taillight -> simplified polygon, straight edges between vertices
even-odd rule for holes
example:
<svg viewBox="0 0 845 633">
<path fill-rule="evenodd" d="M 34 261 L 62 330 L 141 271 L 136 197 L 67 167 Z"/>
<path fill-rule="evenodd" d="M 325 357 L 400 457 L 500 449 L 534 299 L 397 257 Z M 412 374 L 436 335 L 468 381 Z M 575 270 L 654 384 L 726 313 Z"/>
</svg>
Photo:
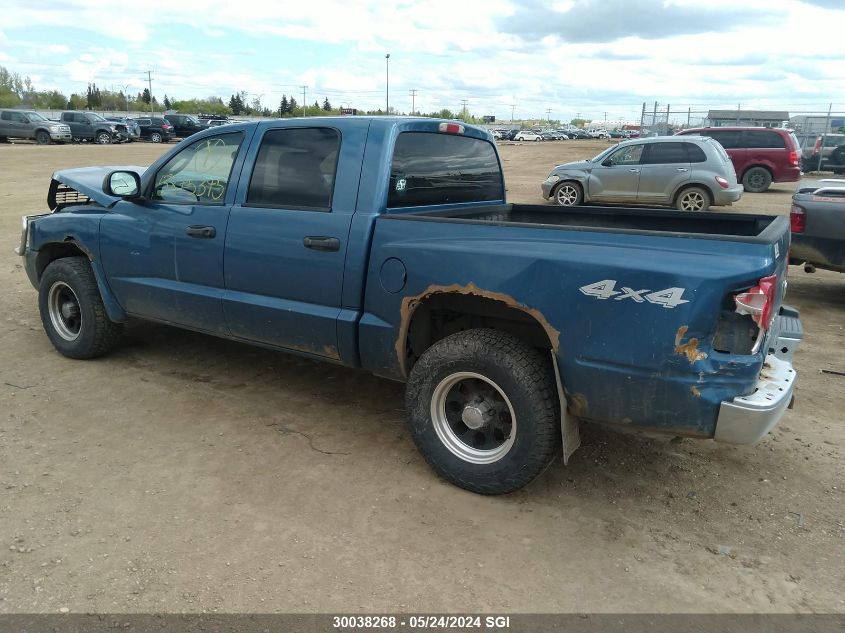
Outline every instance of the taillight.
<svg viewBox="0 0 845 633">
<path fill-rule="evenodd" d="M 798 166 L 799 164 L 799 153 L 795 150 L 791 151 L 789 157 L 790 163 L 794 166 Z"/>
<path fill-rule="evenodd" d="M 778 279 L 776 274 L 760 279 L 757 285 L 742 293 L 735 295 L 736 313 L 750 315 L 761 330 L 768 330 L 772 321 L 777 283 Z"/>
<path fill-rule="evenodd" d="M 821 136 L 817 136 L 814 146 L 813 153 L 817 154 L 822 151 L 821 150 L 822 144 L 822 138 Z"/>
<path fill-rule="evenodd" d="M 806 213 L 803 207 L 796 204 L 792 204 L 790 212 L 790 218 L 791 232 L 796 233 L 802 233 L 805 231 L 806 221 Z"/>
<path fill-rule="evenodd" d="M 725 179 L 719 176 L 716 176 L 715 179 L 718 184 L 721 188 L 726 189 L 729 187 L 729 182 Z"/>
</svg>

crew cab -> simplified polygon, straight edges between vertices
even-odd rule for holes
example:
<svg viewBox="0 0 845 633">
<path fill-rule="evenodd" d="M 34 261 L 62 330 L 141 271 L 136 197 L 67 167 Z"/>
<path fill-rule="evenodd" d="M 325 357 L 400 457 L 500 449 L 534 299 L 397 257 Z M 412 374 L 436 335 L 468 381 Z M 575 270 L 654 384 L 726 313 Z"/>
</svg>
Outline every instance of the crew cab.
<svg viewBox="0 0 845 633">
<path fill-rule="evenodd" d="M 801 334 L 797 314 L 783 309 L 790 225 L 787 217 L 713 213 L 695 216 L 670 210 L 507 204 L 501 163 L 490 133 L 455 122 L 402 117 L 317 117 L 233 124 L 191 135 L 148 167 L 72 168 L 54 173 L 48 194 L 50 213 L 23 217 L 19 254 L 36 290 L 44 331 L 60 354 L 81 360 L 103 355 L 118 344 L 122 326 L 130 318 L 145 319 L 370 371 L 406 383 L 407 419 L 413 440 L 435 471 L 452 483 L 485 495 L 510 492 L 532 481 L 561 451 L 566 462 L 579 443 L 579 419 L 735 443 L 751 443 L 768 433 L 790 404 L 796 377 L 790 360 Z"/>
<path fill-rule="evenodd" d="M 0 115 L 0 142 L 4 142 L 11 138 L 34 139 L 39 145 L 45 145 L 54 142 L 62 143 L 71 141 L 71 133 L 67 125 L 48 120 L 37 112 L 24 110 L 1 110 Z"/>
<path fill-rule="evenodd" d="M 60 121 L 69 127 L 73 139 L 80 141 L 86 140 L 95 142 L 99 144 L 108 144 L 122 141 L 127 138 L 125 125 L 115 122 L 110 122 L 97 113 L 78 111 L 68 111 L 60 113 Z"/>
</svg>

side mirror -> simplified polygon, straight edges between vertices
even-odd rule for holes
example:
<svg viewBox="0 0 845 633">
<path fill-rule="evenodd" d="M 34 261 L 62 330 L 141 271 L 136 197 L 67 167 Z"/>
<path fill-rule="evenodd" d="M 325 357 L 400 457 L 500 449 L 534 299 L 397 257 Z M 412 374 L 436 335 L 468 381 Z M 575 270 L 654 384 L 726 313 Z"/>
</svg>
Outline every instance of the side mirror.
<svg viewBox="0 0 845 633">
<path fill-rule="evenodd" d="M 106 194 L 126 198 L 139 198 L 141 188 L 140 177 L 137 173 L 129 171 L 113 171 L 106 176 L 104 180 L 102 189 Z"/>
<path fill-rule="evenodd" d="M 609 158 L 604 160 L 601 164 L 602 166 L 607 167 L 613 166 L 613 159 Z"/>
</svg>

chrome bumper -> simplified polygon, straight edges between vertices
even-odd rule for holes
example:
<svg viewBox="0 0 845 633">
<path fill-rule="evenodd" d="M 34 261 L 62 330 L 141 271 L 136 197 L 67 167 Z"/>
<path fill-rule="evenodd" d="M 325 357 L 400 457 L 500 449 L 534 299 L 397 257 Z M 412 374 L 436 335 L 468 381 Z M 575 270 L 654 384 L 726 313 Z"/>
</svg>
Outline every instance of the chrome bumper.
<svg viewBox="0 0 845 633">
<path fill-rule="evenodd" d="M 783 306 L 773 329 L 775 344 L 771 345 L 753 393 L 722 402 L 719 411 L 714 438 L 717 441 L 735 444 L 750 444 L 758 441 L 770 432 L 778 423 L 792 403 L 794 387 L 797 375 L 792 365 L 792 357 L 804 333 L 796 310 Z"/>
<path fill-rule="evenodd" d="M 48 213 L 46 214 L 41 214 L 22 216 L 21 221 L 21 233 L 19 246 L 15 248 L 15 252 L 17 255 L 24 256 L 27 250 L 30 234 L 30 229 L 32 220 L 47 215 L 51 215 Z"/>
</svg>

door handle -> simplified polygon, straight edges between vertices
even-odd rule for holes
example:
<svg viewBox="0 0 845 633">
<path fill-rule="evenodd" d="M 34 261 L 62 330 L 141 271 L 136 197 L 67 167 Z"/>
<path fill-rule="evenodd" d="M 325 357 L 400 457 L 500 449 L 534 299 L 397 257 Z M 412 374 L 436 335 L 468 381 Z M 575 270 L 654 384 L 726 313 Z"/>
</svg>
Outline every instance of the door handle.
<svg viewBox="0 0 845 633">
<path fill-rule="evenodd" d="M 340 250 L 340 242 L 338 238 L 321 236 L 307 236 L 303 238 L 303 243 L 305 247 L 315 250 L 331 252 Z"/>
<path fill-rule="evenodd" d="M 213 239 L 216 235 L 216 229 L 212 226 L 207 226 L 193 225 L 186 228 L 186 234 L 191 237 L 199 239 Z"/>
<path fill-rule="evenodd" d="M 639 171 L 639 169 L 629 169 L 629 172 L 634 173 L 638 173 Z"/>
<path fill-rule="evenodd" d="M 677 168 L 677 171 L 680 172 L 686 172 L 689 170 L 685 168 Z"/>
</svg>

